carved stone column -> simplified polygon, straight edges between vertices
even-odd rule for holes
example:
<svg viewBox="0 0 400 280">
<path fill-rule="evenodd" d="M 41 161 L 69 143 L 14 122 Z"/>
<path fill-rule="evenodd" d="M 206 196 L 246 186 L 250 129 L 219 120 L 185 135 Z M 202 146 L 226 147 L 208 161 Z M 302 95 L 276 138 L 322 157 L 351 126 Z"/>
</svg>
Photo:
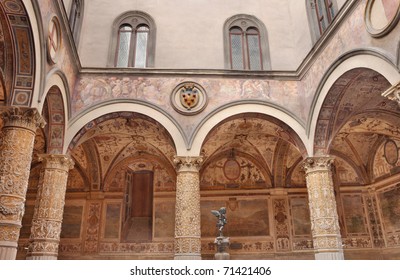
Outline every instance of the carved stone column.
<svg viewBox="0 0 400 280">
<path fill-rule="evenodd" d="M 201 242 L 200 219 L 200 190 L 199 171 L 202 161 L 202 157 L 175 157 L 174 159 L 177 169 L 176 204 L 175 215 L 175 255 L 174 259 L 179 260 L 194 260 L 201 259 Z"/>
<path fill-rule="evenodd" d="M 44 260 L 53 260 L 57 259 L 65 200 L 66 188 L 69 170 L 73 168 L 73 162 L 68 155 L 41 155 L 39 158 L 43 165 L 39 181 L 38 190 L 32 222 L 30 241 L 27 255 L 27 259 Z"/>
<path fill-rule="evenodd" d="M 333 162 L 333 158 L 329 157 L 316 157 L 312 158 L 307 158 L 304 164 L 304 168 L 306 172 L 306 178 L 309 200 L 311 226 L 316 259 L 344 259 L 336 204 L 334 192 L 334 188 L 331 169 L 331 165 Z"/>
<path fill-rule="evenodd" d="M 35 108 L 29 108 L 9 107 L 1 114 L 4 125 L 1 132 L 0 141 L 0 259 L 15 259 L 17 251 L 17 244 L 19 237 L 24 208 L 32 158 L 32 155 L 36 131 L 39 126 L 44 126 L 45 122 L 38 112 Z"/>
</svg>

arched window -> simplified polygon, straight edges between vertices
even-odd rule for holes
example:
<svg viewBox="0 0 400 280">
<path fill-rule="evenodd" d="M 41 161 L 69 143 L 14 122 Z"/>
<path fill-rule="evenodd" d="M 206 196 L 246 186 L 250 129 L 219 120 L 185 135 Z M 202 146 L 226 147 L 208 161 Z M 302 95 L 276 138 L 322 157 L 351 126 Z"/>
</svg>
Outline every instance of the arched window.
<svg viewBox="0 0 400 280">
<path fill-rule="evenodd" d="M 155 27 L 154 22 L 148 15 L 141 12 L 130 12 L 125 14 L 124 14 L 117 19 L 114 24 L 109 57 L 109 66 L 120 67 L 126 67 L 145 68 L 154 66 L 155 34 Z"/>
<path fill-rule="evenodd" d="M 252 16 L 244 15 L 237 15 L 227 20 L 224 27 L 225 57 L 225 66 L 230 69 L 237 70 L 265 70 L 270 69 L 268 43 L 266 30 L 263 24 L 259 20 Z"/>
<path fill-rule="evenodd" d="M 83 16 L 83 12 L 84 6 L 83 0 L 72 0 L 69 18 L 69 22 L 71 31 L 76 44 L 78 43 L 81 28 Z"/>
<path fill-rule="evenodd" d="M 307 0 L 307 7 L 308 13 L 310 20 L 311 30 L 314 43 L 326 30 L 333 20 L 337 12 L 337 5 L 335 0 Z"/>
</svg>

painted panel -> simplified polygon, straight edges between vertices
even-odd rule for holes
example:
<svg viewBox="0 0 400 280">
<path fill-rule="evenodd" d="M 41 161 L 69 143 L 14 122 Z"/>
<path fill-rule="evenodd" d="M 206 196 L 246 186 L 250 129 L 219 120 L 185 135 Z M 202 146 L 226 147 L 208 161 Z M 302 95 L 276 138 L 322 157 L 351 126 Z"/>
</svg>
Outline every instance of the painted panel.
<svg viewBox="0 0 400 280">
<path fill-rule="evenodd" d="M 63 222 L 62 223 L 61 238 L 80 238 L 82 219 L 83 210 L 83 206 L 67 206 L 67 204 L 64 208 Z"/>
<path fill-rule="evenodd" d="M 231 237 L 250 236 L 269 236 L 270 232 L 269 222 L 268 203 L 268 199 L 241 200 L 230 200 L 228 204 L 225 200 L 203 201 L 201 203 L 201 227 L 202 237 L 217 237 L 216 217 L 211 214 L 211 210 L 216 210 L 227 206 L 227 217 L 228 223 L 224 230 L 224 235 Z"/>
<path fill-rule="evenodd" d="M 367 233 L 365 221 L 364 205 L 363 204 L 361 195 L 343 195 L 342 198 L 343 209 L 345 218 L 345 223 L 348 234 L 358 234 Z"/>
<path fill-rule="evenodd" d="M 117 203 L 119 204 L 107 204 L 106 211 L 106 217 L 104 233 L 104 238 L 107 239 L 115 239 L 119 238 L 120 226 L 120 220 L 121 204 Z"/>
<path fill-rule="evenodd" d="M 387 191 L 379 194 L 380 205 L 381 207 L 383 218 L 384 227 L 386 232 L 393 232 L 400 231 L 400 198 L 399 200 L 400 194 L 400 185 L 395 186 L 397 187 Z"/>
<path fill-rule="evenodd" d="M 291 198 L 290 201 L 291 212 L 293 228 L 293 232 L 294 236 L 298 236 L 311 235 L 311 226 L 309 208 L 308 201 L 306 197 L 297 197 L 295 198 Z"/>
<path fill-rule="evenodd" d="M 156 238 L 174 238 L 175 222 L 175 201 L 155 201 L 155 207 L 154 236 Z"/>
</svg>

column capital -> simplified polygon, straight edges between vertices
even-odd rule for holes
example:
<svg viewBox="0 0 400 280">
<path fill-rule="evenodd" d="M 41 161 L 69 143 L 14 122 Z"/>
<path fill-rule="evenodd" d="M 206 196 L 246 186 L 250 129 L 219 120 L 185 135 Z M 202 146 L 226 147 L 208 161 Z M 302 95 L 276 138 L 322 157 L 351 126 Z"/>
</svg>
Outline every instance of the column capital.
<svg viewBox="0 0 400 280">
<path fill-rule="evenodd" d="M 19 127 L 27 129 L 36 132 L 37 127 L 41 127 L 43 128 L 46 124 L 46 122 L 42 116 L 41 116 L 36 108 L 22 107 L 7 107 L 1 114 L 4 123 L 4 127 Z"/>
<path fill-rule="evenodd" d="M 329 156 L 323 156 L 321 157 L 309 157 L 305 159 L 303 163 L 303 167 L 306 173 L 317 171 L 325 171 L 330 170 L 331 167 L 334 161 L 334 158 Z"/>
<path fill-rule="evenodd" d="M 199 156 L 200 157 L 180 156 L 175 156 L 173 160 L 174 163 L 177 171 L 180 172 L 198 172 L 200 169 L 203 162 L 203 157 Z"/>
<path fill-rule="evenodd" d="M 39 161 L 43 162 L 44 166 L 44 168 L 49 169 L 58 169 L 66 171 L 68 171 L 74 167 L 74 162 L 69 155 L 59 154 L 43 154 L 39 155 Z"/>
<path fill-rule="evenodd" d="M 387 98 L 389 99 L 397 102 L 400 108 L 400 82 L 398 82 L 398 83 L 392 86 L 387 90 L 383 93 L 382 92 L 382 96 Z"/>
</svg>

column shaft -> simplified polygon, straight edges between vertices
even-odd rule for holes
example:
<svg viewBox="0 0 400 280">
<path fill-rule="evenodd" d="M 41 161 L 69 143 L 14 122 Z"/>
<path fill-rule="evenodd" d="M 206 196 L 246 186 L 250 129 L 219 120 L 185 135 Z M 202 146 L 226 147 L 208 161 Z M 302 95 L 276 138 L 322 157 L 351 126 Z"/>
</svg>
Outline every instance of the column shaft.
<svg viewBox="0 0 400 280">
<path fill-rule="evenodd" d="M 0 259 L 15 259 L 16 257 L 18 242 L 23 214 L 30 171 L 34 141 L 36 130 L 39 126 L 44 126 L 44 121 L 36 109 L 32 108 L 25 108 L 11 107 L 2 113 L 4 125 L 2 129 L 0 144 Z"/>
<path fill-rule="evenodd" d="M 309 200 L 310 214 L 315 255 L 315 259 L 344 259 L 336 204 L 334 190 L 331 167 L 334 158 L 328 157 L 307 158 L 304 165 L 306 173 L 306 178 Z"/>
<path fill-rule="evenodd" d="M 73 167 L 73 162 L 68 155 L 43 155 L 38 159 L 43 162 L 42 173 L 41 171 L 31 230 L 30 243 L 27 255 L 27 259 L 39 259 L 46 260 L 57 259 L 64 208 L 66 188 L 69 170 Z"/>
<path fill-rule="evenodd" d="M 173 160 L 177 166 L 178 173 L 177 177 L 176 196 L 175 229 L 175 259 L 184 260 L 192 260 L 201 259 L 201 242 L 200 219 L 200 193 L 199 170 L 202 160 L 200 157 L 191 158 L 187 157 L 177 157 Z"/>
</svg>

